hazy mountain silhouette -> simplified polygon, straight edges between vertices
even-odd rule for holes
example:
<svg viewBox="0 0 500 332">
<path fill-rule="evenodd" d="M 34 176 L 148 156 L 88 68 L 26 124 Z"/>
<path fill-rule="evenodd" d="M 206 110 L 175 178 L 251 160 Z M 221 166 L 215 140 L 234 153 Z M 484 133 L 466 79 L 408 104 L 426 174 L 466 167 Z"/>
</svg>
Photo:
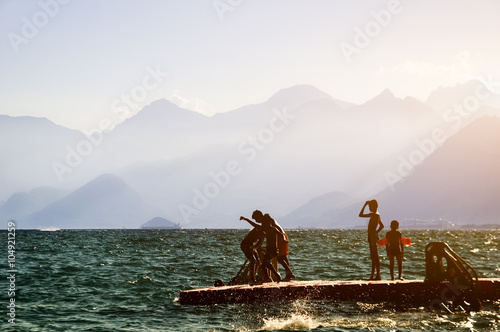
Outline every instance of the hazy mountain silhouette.
<svg viewBox="0 0 500 332">
<path fill-rule="evenodd" d="M 497 174 L 500 167 L 500 117 L 485 117 L 476 120 L 448 140 L 403 180 L 379 193 L 369 197 L 359 198 L 357 202 L 344 194 L 334 193 L 317 197 L 309 203 L 294 211 L 282 219 L 284 226 L 289 227 L 309 224 L 313 227 L 351 227 L 362 226 L 364 221 L 357 217 L 362 204 L 368 199 L 375 198 L 379 201 L 379 210 L 385 223 L 395 219 L 401 220 L 408 219 L 438 220 L 440 218 L 459 224 L 476 223 L 500 224 L 498 203 L 500 199 L 500 180 Z"/>
<path fill-rule="evenodd" d="M 146 220 L 158 215 L 162 215 L 161 211 L 144 203 L 141 197 L 119 177 L 109 174 L 103 174 L 90 182 L 40 211 L 34 213 L 27 217 L 20 220 L 18 228 L 38 228 L 43 227 L 72 228 L 80 229 L 95 228 L 105 229 L 110 228 L 137 228 Z"/>
<path fill-rule="evenodd" d="M 275 117 L 276 110 L 281 113 L 288 112 L 292 112 L 310 102 L 322 100 L 328 100 L 334 108 L 345 109 L 353 105 L 333 98 L 329 95 L 313 86 L 307 85 L 298 85 L 292 87 L 280 90 L 264 102 L 256 104 L 247 105 L 228 112 L 215 114 L 211 119 L 211 124 L 212 128 L 211 132 L 212 136 L 219 137 L 218 143 L 224 142 L 226 145 L 227 142 L 238 143 L 250 135 L 254 135 L 259 130 L 269 126 L 271 118 Z"/>
<path fill-rule="evenodd" d="M 123 178 L 136 194 L 127 196 L 136 202 L 143 198 L 147 205 L 155 206 L 172 220 L 179 221 L 187 227 L 234 227 L 234 215 L 247 214 L 257 207 L 279 218 L 290 214 L 324 192 L 342 192 L 354 197 L 370 196 L 386 187 L 385 171 L 397 169 L 400 158 L 409 155 L 416 147 L 419 140 L 428 138 L 433 130 L 450 125 L 428 105 L 436 105 L 440 94 L 445 98 L 454 94 L 449 90 L 438 92 L 425 104 L 413 98 L 396 98 L 389 89 L 361 105 L 354 105 L 337 100 L 313 86 L 299 85 L 279 91 L 264 102 L 247 106 L 209 117 L 181 108 L 166 100 L 160 100 L 153 103 L 105 134 L 88 155 L 80 157 L 79 162 L 66 173 L 62 182 L 58 181 L 51 166 L 54 160 L 65 164 L 69 153 L 85 142 L 88 146 L 89 138 L 79 132 L 60 127 L 45 119 L 0 116 L 1 137 L 10 143 L 1 145 L 0 176 L 4 201 L 14 192 L 25 192 L 40 186 L 79 188 L 104 173 L 112 173 Z M 183 221 L 179 206 L 193 203 L 207 186 L 217 191 L 189 222 Z M 57 216 L 55 211 L 68 215 L 71 209 L 82 210 L 75 198 L 65 208 L 57 202 L 30 216 L 30 222 L 39 216 L 44 223 Z M 239 173 L 230 177 L 228 185 L 211 186 L 216 176 L 223 173 L 230 161 L 236 162 Z M 339 210 L 324 208 L 316 220 L 347 218 Z M 81 221 L 68 223 L 69 227 L 101 227 L 95 223 L 90 226 L 76 226 Z M 91 212 L 78 211 L 89 221 Z M 340 225 L 334 219 L 328 227 Z M 497 108 L 487 113 L 499 113 Z M 110 220 L 117 220 L 111 213 Z M 136 220 L 135 228 L 142 220 Z"/>
<path fill-rule="evenodd" d="M 321 100 L 326 99 L 331 101 L 341 108 L 346 109 L 356 105 L 335 99 L 328 94 L 311 85 L 302 84 L 304 85 L 297 85 L 280 90 L 268 99 L 266 103 L 274 107 L 285 107 L 294 108 L 299 107 L 310 101 Z"/>
<path fill-rule="evenodd" d="M 27 192 L 37 187 L 48 186 L 61 186 L 52 167 L 52 162 L 59 160 L 64 161 L 68 152 L 68 147 L 75 146 L 86 137 L 81 132 L 60 126 L 45 118 L 27 117 L 29 116 L 15 117 L 0 115 L 0 161 L 0 195 L 6 198 L 16 192 Z"/>
<path fill-rule="evenodd" d="M 500 107 L 500 98 L 491 93 L 497 87 L 492 85 L 493 82 L 489 82 L 485 77 L 485 81 L 473 80 L 468 81 L 462 84 L 457 84 L 452 87 L 439 87 L 429 95 L 425 103 L 439 114 L 442 115 L 447 111 L 454 108 L 455 105 L 463 105 L 470 102 L 470 107 L 474 106 L 474 97 L 481 101 L 481 106 Z"/>
<path fill-rule="evenodd" d="M 226 145 L 215 145 L 186 157 L 164 162 L 140 163 L 120 175 L 142 195 L 149 204 L 160 206 L 170 215 L 184 220 L 179 208 L 182 204 L 190 204 L 195 199 L 202 199 L 198 193 L 215 181 L 209 176 L 223 171 L 229 161 L 235 160 L 241 169 L 241 173 L 231 178 L 227 187 L 217 189 L 217 193 L 198 214 L 192 215 L 189 221 L 183 220 L 185 227 L 230 227 L 233 216 L 250 211 L 257 206 L 277 217 L 284 216 L 320 193 L 338 189 L 348 192 L 363 192 L 383 188 L 386 184 L 385 177 L 363 183 L 360 179 L 372 176 L 372 168 L 381 163 L 390 155 L 397 153 L 411 144 L 415 138 L 424 135 L 441 120 L 435 113 L 422 103 L 410 98 L 398 99 L 390 91 L 386 91 L 369 103 L 344 109 L 333 99 L 319 93 L 320 99 L 309 101 L 294 109 L 287 109 L 286 113 L 293 117 L 268 139 L 258 140 L 259 134 L 270 128 L 270 119 L 277 117 L 272 109 L 253 106 L 234 114 L 229 114 L 222 120 L 233 130 L 244 128 L 240 133 L 249 132 L 240 140 L 225 139 Z M 241 119 L 251 119 L 254 113 L 253 120 L 260 119 L 260 126 L 253 122 L 253 131 L 247 121 Z M 253 145 L 247 138 L 251 137 L 258 142 Z M 219 131 L 227 133 L 223 125 Z"/>
<path fill-rule="evenodd" d="M 127 166 L 132 163 L 165 159 L 172 159 L 188 155 L 205 147 L 209 144 L 205 131 L 209 124 L 209 118 L 196 112 L 184 109 L 166 100 L 162 99 L 154 102 L 145 107 L 134 116 L 115 127 L 112 132 L 106 135 L 101 145 L 94 155 L 92 161 L 96 167 L 104 168 L 118 168 Z"/>
<path fill-rule="evenodd" d="M 498 173 L 500 166 L 500 117 L 483 117 L 475 121 L 447 140 L 441 148 L 427 158 L 422 164 L 415 168 L 412 174 L 392 188 L 388 188 L 375 197 L 379 200 L 380 208 L 388 218 L 397 219 L 411 218 L 434 219 L 442 218 L 458 223 L 494 223 L 499 224 L 500 180 Z"/>
<path fill-rule="evenodd" d="M 103 169 L 110 169 L 124 167 L 133 163 L 180 158 L 214 146 L 221 145 L 236 144 L 258 130 L 268 125 L 276 110 L 293 109 L 312 100 L 329 99 L 338 105 L 347 108 L 350 104 L 335 100 L 327 94 L 312 86 L 306 85 L 301 85 L 279 91 L 263 103 L 245 106 L 229 112 L 216 114 L 212 117 L 208 117 L 193 111 L 183 109 L 166 100 L 159 100 L 145 107 L 134 116 L 117 125 L 111 133 L 106 135 L 100 147 L 96 151 L 89 162 Z"/>
<path fill-rule="evenodd" d="M 161 217 L 156 217 L 152 219 L 141 225 L 142 230 L 143 229 L 180 229 L 183 227 L 178 223 L 173 223 L 173 222 Z"/>
<path fill-rule="evenodd" d="M 45 187 L 32 189 L 29 193 L 13 193 L 4 204 L 0 206 L 0 219 L 5 220 L 13 219 L 15 220 L 19 219 L 44 208 L 50 204 L 65 196 L 69 192 L 66 190 L 57 188 Z"/>
<path fill-rule="evenodd" d="M 319 228 L 336 226 L 332 224 L 332 220 L 338 220 L 335 215 L 357 202 L 355 198 L 343 192 L 333 192 L 316 197 L 312 199 L 306 204 L 293 211 L 279 220 L 282 225 L 287 228 L 308 227 Z"/>
</svg>

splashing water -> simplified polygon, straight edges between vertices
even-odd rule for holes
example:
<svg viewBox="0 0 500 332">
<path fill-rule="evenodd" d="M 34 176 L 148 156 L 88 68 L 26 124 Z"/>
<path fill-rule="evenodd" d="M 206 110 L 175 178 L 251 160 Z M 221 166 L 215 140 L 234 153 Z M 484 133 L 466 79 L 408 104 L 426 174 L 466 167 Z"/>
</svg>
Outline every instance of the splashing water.
<svg viewBox="0 0 500 332">
<path fill-rule="evenodd" d="M 314 329 L 320 326 L 321 324 L 313 320 L 310 316 L 306 314 L 302 315 L 293 314 L 288 318 L 274 318 L 264 319 L 264 325 L 261 330 L 283 330 L 288 331 L 309 330 Z"/>
</svg>

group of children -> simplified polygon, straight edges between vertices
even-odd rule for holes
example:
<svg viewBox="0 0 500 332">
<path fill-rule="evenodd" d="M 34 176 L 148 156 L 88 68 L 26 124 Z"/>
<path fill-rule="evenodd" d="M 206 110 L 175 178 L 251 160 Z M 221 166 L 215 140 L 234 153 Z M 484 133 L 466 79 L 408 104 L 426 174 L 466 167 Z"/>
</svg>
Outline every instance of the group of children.
<svg viewBox="0 0 500 332">
<path fill-rule="evenodd" d="M 254 227 L 241 242 L 241 249 L 244 253 L 250 263 L 249 266 L 249 276 L 252 284 L 256 284 L 256 273 L 260 263 L 259 256 L 257 251 L 260 247 L 266 238 L 266 251 L 262 261 L 262 266 L 265 278 L 262 282 L 268 282 L 272 281 L 269 276 L 268 269 L 274 275 L 277 281 L 281 281 L 281 276 L 271 264 L 272 259 L 276 257 L 278 262 L 283 266 L 286 272 L 286 276 L 283 281 L 288 281 L 296 278 L 290 268 L 287 255 L 289 254 L 288 238 L 282 227 L 268 214 L 264 215 L 261 211 L 257 210 L 251 215 L 255 222 L 242 216 L 239 220 L 246 220 Z"/>
<path fill-rule="evenodd" d="M 281 281 L 281 276 L 271 264 L 271 260 L 276 257 L 278 261 L 284 268 L 286 272 L 286 276 L 283 281 L 287 281 L 295 279 L 295 275 L 291 271 L 287 257 L 288 253 L 288 237 L 280 225 L 268 214 L 264 215 L 261 211 L 257 210 L 252 213 L 252 218 L 255 222 L 245 217 L 240 217 L 240 220 L 245 220 L 251 224 L 254 228 L 248 233 L 241 243 L 241 249 L 249 261 L 249 277 L 252 284 L 256 284 L 256 272 L 260 265 L 262 266 L 265 278 L 263 282 L 271 282 L 268 271 L 272 273 L 277 281 Z M 378 209 L 378 203 L 375 199 L 365 203 L 360 212 L 359 217 L 370 218 L 368 224 L 368 240 L 372 265 L 371 272 L 369 280 L 381 280 L 380 271 L 380 261 L 378 253 L 378 246 L 387 245 L 386 249 L 390 264 L 390 268 L 391 280 L 394 280 L 394 267 L 396 258 L 398 265 L 398 279 L 402 280 L 402 260 L 404 256 L 404 244 L 409 244 L 408 239 L 402 237 L 397 220 L 393 220 L 390 225 L 391 229 L 386 235 L 385 239 L 379 240 L 378 234 L 384 227 Z M 257 251 L 263 242 L 266 238 L 266 251 L 261 264 Z M 369 207 L 369 214 L 364 211 L 367 206 Z"/>
</svg>

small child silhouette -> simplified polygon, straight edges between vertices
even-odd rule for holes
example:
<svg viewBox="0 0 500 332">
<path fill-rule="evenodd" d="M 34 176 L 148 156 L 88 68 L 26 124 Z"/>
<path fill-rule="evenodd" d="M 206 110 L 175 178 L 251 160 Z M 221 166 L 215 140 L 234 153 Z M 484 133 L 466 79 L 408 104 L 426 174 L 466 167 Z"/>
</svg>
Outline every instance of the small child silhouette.
<svg viewBox="0 0 500 332">
<path fill-rule="evenodd" d="M 393 220 L 390 225 L 391 231 L 387 232 L 386 236 L 387 242 L 386 252 L 390 262 L 390 268 L 391 280 L 395 280 L 394 277 L 394 267 L 395 263 L 394 259 L 397 258 L 398 268 L 398 279 L 402 280 L 402 261 L 404 254 L 404 246 L 402 240 L 402 235 L 400 231 L 398 231 L 399 226 L 399 222 L 397 220 Z"/>
</svg>

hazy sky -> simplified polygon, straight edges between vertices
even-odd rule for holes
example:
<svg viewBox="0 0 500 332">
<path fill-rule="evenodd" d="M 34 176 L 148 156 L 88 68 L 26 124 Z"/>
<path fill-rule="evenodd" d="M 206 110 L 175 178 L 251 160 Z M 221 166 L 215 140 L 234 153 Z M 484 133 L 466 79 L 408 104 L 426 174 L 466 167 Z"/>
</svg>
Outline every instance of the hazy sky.
<svg viewBox="0 0 500 332">
<path fill-rule="evenodd" d="M 206 0 L 151 1 L 109 0 L 46 0 L 34 1 L 0 0 L 1 51 L 0 56 L 0 114 L 46 117 L 59 124 L 86 131 L 94 130 L 102 118 L 117 120 L 160 98 L 167 98 L 187 108 L 209 114 L 228 111 L 248 104 L 262 102 L 280 89 L 299 84 L 311 84 L 339 99 L 361 104 L 389 87 L 399 97 L 409 95 L 425 100 L 428 94 L 439 85 L 448 86 L 474 78 L 499 73 L 500 46 L 500 0 L 463 1 L 457 0 L 345 1 L 323 0 Z"/>
</svg>

